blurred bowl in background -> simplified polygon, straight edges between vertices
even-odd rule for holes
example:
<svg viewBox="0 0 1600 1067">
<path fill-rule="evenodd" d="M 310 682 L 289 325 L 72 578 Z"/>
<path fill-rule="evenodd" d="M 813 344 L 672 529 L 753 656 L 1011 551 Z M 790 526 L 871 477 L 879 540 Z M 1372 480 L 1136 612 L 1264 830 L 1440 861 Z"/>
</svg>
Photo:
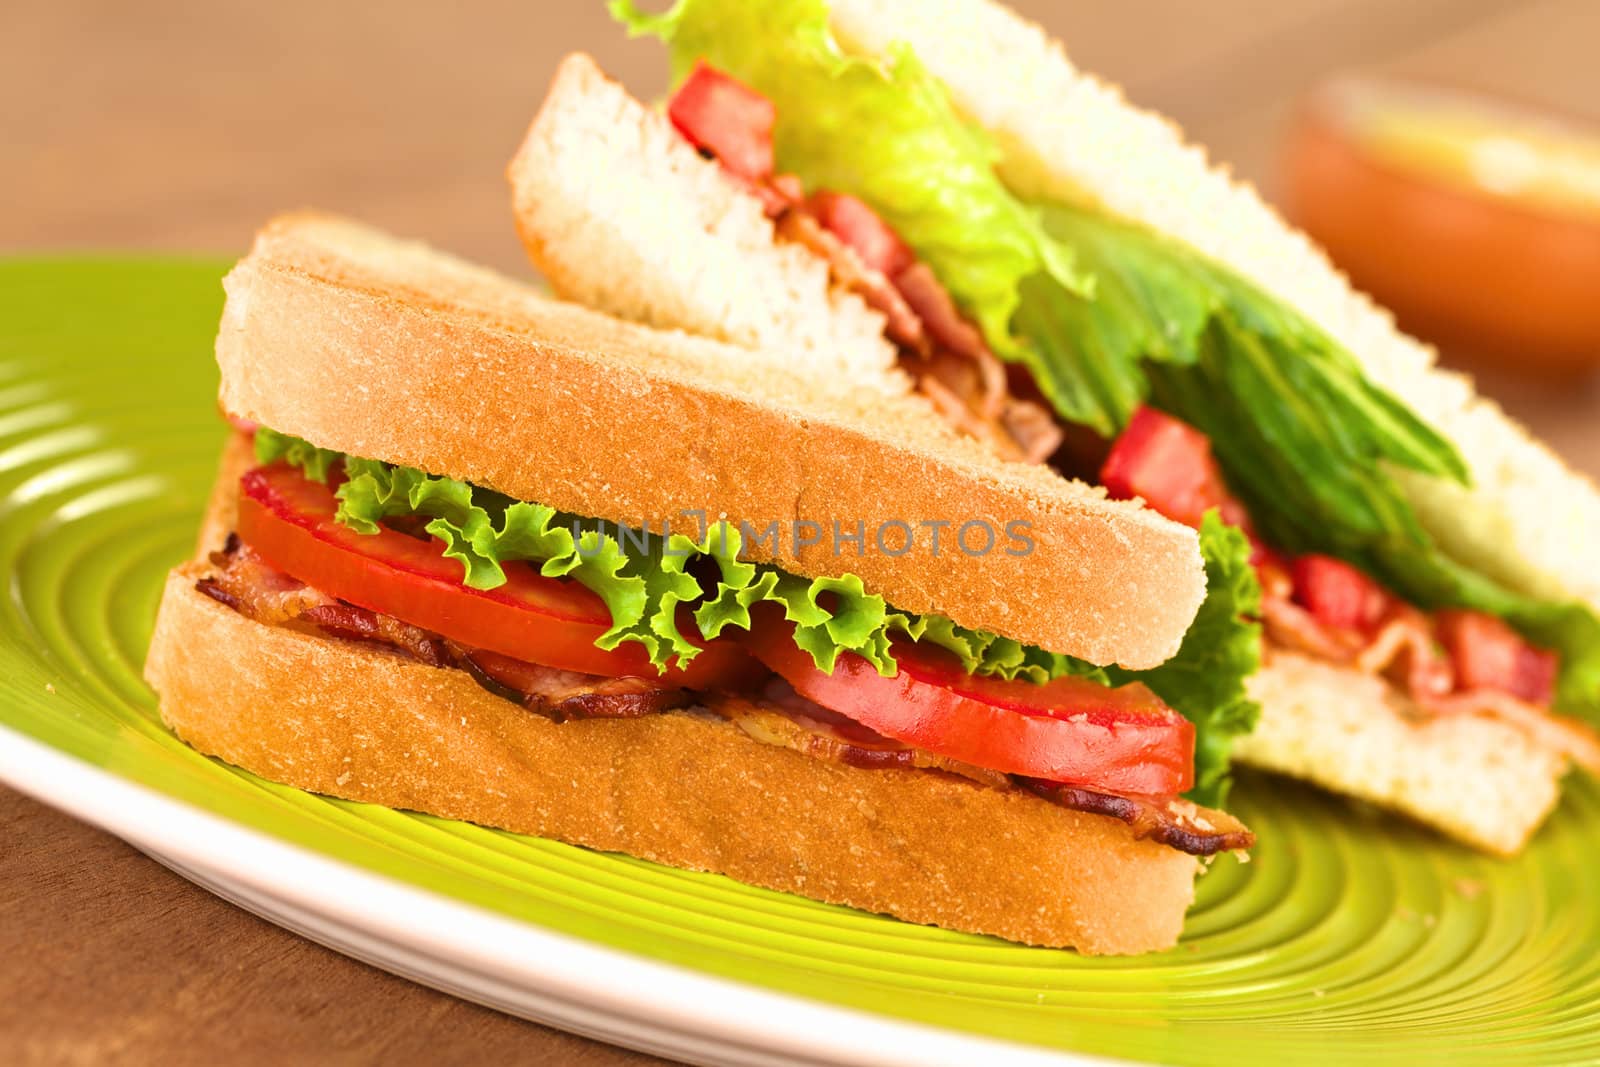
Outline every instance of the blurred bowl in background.
<svg viewBox="0 0 1600 1067">
<path fill-rule="evenodd" d="M 1283 188 L 1287 213 L 1323 245 L 1356 285 L 1387 305 L 1412 332 L 1477 359 L 1493 359 L 1529 371 L 1567 375 L 1600 366 L 1600 131 L 1574 120 L 1457 90 L 1377 79 L 1348 79 L 1328 84 L 1305 99 L 1286 147 Z"/>
</svg>

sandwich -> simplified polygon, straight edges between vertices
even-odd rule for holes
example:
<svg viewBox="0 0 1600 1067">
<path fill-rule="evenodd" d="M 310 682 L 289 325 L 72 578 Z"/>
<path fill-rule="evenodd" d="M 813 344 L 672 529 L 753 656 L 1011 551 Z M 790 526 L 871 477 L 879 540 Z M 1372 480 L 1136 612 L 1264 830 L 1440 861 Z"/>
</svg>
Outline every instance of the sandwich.
<svg viewBox="0 0 1600 1067">
<path fill-rule="evenodd" d="M 1236 759 L 1380 805 L 1491 853 L 1516 854 L 1558 802 L 1562 778 L 1575 766 L 1600 771 L 1599 493 L 1347 284 L 1316 248 L 1161 120 L 1074 66 L 1058 43 L 992 0 L 892 4 L 876 0 L 683 0 L 652 16 L 621 0 L 612 9 L 633 33 L 653 34 L 670 45 L 675 86 L 663 109 L 645 107 L 580 54 L 565 60 L 508 171 L 518 226 L 530 256 L 558 294 L 634 320 L 747 346 L 773 364 L 871 396 L 921 398 L 925 411 L 1000 457 L 1048 465 L 1198 528 L 1219 520 L 1242 535 L 1260 594 L 1261 663 L 1248 682 L 1260 719 L 1233 747 Z"/>
<path fill-rule="evenodd" d="M 931 417 L 915 396 L 867 395 L 758 360 L 745 348 L 616 320 L 424 247 L 336 217 L 302 213 L 274 219 L 229 274 L 216 348 L 222 409 L 233 425 L 196 557 L 169 574 L 146 666 L 165 723 L 196 749 L 274 781 L 325 794 L 559 839 L 929 924 L 1095 954 L 1155 951 L 1176 942 L 1202 860 L 1251 846 L 1247 827 L 1194 799 L 1226 743 L 1174 709 L 1244 685 L 1226 650 L 1254 649 L 1253 605 L 1234 597 L 1249 575 L 1209 575 L 1195 532 L 1154 512 L 994 452 Z"/>
</svg>

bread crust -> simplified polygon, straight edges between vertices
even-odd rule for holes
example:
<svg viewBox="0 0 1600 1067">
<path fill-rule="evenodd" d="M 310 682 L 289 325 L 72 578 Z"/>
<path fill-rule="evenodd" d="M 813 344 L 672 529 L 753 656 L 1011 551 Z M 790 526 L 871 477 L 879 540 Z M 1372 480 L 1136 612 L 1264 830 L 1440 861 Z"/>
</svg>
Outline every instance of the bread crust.
<svg viewBox="0 0 1600 1067">
<path fill-rule="evenodd" d="M 194 589 L 204 564 L 180 566 L 169 575 L 146 667 L 165 722 L 193 747 L 266 778 L 323 794 L 455 818 L 692 869 L 724 873 L 744 882 L 925 923 L 1094 954 L 1138 953 L 1175 944 L 1192 892 L 1197 860 L 1170 848 L 1138 839 L 1118 820 L 1064 809 L 1020 791 L 1003 792 L 935 772 L 855 769 L 755 741 L 724 720 L 680 711 L 633 720 L 581 720 L 558 725 L 484 690 L 463 671 L 428 667 L 379 650 L 255 623 Z"/>
<path fill-rule="evenodd" d="M 584 516 L 695 529 L 689 511 L 765 526 L 805 519 L 822 524 L 819 543 L 797 549 L 794 538 L 751 546 L 751 555 L 807 576 L 851 572 L 902 611 L 942 613 L 962 624 L 1100 663 L 1149 668 L 1173 655 L 1204 594 L 1205 575 L 1194 531 L 1036 466 L 1003 462 L 898 399 L 838 392 L 769 367 L 749 368 L 736 347 L 640 327 L 547 299 L 507 279 L 351 223 L 305 214 L 276 220 L 225 281 L 228 297 L 217 342 L 224 410 L 326 447 L 446 474 Z M 871 530 L 894 519 L 921 530 L 919 548 L 901 556 L 875 550 Z M 998 537 L 985 556 L 954 551 L 953 539 L 969 520 L 986 522 Z M 1033 551 L 1012 556 L 1004 531 L 1012 521 L 1026 521 Z M 942 551 L 934 558 L 924 522 L 946 522 Z M 867 545 L 833 540 L 832 522 L 846 535 L 865 525 Z"/>
</svg>

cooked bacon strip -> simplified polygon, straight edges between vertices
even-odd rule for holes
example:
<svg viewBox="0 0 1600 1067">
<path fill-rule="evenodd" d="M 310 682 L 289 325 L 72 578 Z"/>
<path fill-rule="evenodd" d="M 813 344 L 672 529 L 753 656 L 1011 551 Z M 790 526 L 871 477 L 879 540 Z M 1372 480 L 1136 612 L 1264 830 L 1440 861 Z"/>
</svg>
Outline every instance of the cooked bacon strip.
<svg viewBox="0 0 1600 1067">
<path fill-rule="evenodd" d="M 780 174 L 758 181 L 750 180 L 723 168 L 722 172 L 725 177 L 744 187 L 761 201 L 764 214 L 775 221 L 782 219 L 792 208 L 802 205 L 804 201 L 804 192 L 797 176 L 792 174 Z"/>
<path fill-rule="evenodd" d="M 1335 630 L 1325 626 L 1307 611 L 1284 596 L 1263 596 L 1261 616 L 1268 638 L 1280 646 L 1336 662 L 1346 662 L 1359 652 L 1361 645 L 1359 635 Z"/>
<path fill-rule="evenodd" d="M 782 175 L 754 184 L 726 169 L 729 178 L 751 187 L 761 199 L 766 213 L 775 220 L 776 236 L 802 245 L 827 262 L 833 282 L 858 296 L 886 317 L 885 334 L 902 349 L 901 365 L 940 414 L 958 430 L 996 447 L 1007 458 L 1042 463 L 1058 449 L 1064 434 L 1047 407 L 1013 395 L 1005 367 L 988 347 L 977 329 L 962 316 L 948 292 L 925 263 L 913 262 L 891 275 L 869 262 L 846 238 L 830 229 L 818 212 L 841 200 L 871 210 L 852 198 L 826 194 L 803 200 L 794 175 Z"/>
<path fill-rule="evenodd" d="M 1043 463 L 1056 453 L 1065 439 L 1064 431 L 1048 408 L 1030 400 L 1008 397 L 1000 416 L 1001 423 L 1020 451 L 1022 460 L 1029 463 Z"/>
<path fill-rule="evenodd" d="M 529 663 L 485 651 L 468 650 L 452 644 L 456 662 L 488 689 L 558 722 L 587 718 L 635 718 L 687 705 L 691 701 L 685 692 L 652 679 L 634 676 L 612 678 L 562 670 Z"/>
<path fill-rule="evenodd" d="M 271 625 L 289 622 L 313 607 L 336 604 L 335 600 L 267 564 L 250 547 L 241 545 L 235 534 L 230 536 L 223 551 L 211 554 L 210 561 L 218 570 L 196 584 L 200 591 L 260 622 Z"/>
<path fill-rule="evenodd" d="M 1403 606 L 1396 610 L 1352 661 L 1353 666 L 1364 673 L 1386 675 L 1414 699 L 1421 702 L 1450 693 L 1456 684 L 1455 671 L 1449 658 L 1441 654 L 1434 640 L 1426 616 L 1414 608 Z"/>
<path fill-rule="evenodd" d="M 1201 808 L 1180 798 L 1126 797 L 1102 793 L 1067 784 L 1019 777 L 1015 780 L 1025 789 L 1053 802 L 1072 809 L 1116 818 L 1128 824 L 1137 838 L 1147 838 L 1192 855 L 1206 856 L 1225 851 L 1250 849 L 1255 841 L 1253 833 L 1234 817 L 1224 812 Z"/>
<path fill-rule="evenodd" d="M 929 335 L 941 346 L 956 356 L 971 362 L 977 371 L 983 385 L 982 400 L 976 409 L 981 418 L 992 419 L 997 418 L 1007 392 L 1007 385 L 1004 368 L 987 346 L 978 330 L 964 318 L 948 291 L 927 264 L 919 261 L 899 272 L 893 279 L 893 284 L 923 323 Z"/>
<path fill-rule="evenodd" d="M 1006 458 L 1040 463 L 1052 456 L 1063 440 L 1063 432 L 1046 407 L 1003 393 L 997 398 L 999 406 L 993 418 L 980 410 L 996 401 L 990 393 L 994 383 L 983 381 L 984 368 L 941 347 L 913 367 L 918 389 L 932 402 L 943 418 L 957 429 L 977 439 L 988 441 Z M 1004 386 L 1004 369 L 992 355 L 988 359 Z"/>
<path fill-rule="evenodd" d="M 211 557 L 217 573 L 197 581 L 198 590 L 261 623 L 316 630 L 346 639 L 387 645 L 431 666 L 446 666 L 452 661 L 441 637 L 396 619 L 334 599 L 271 567 L 250 548 L 231 536 L 227 548 Z"/>
<path fill-rule="evenodd" d="M 779 237 L 801 244 L 827 262 L 834 282 L 859 296 L 870 306 L 885 316 L 887 335 L 896 343 L 920 356 L 926 356 L 932 348 L 922 321 L 888 277 L 868 265 L 856 251 L 828 229 L 801 203 L 786 211 L 778 218 L 776 230 Z"/>
<path fill-rule="evenodd" d="M 1329 625 L 1283 595 L 1264 595 L 1261 615 L 1269 637 L 1276 645 L 1348 665 L 1363 673 L 1389 677 L 1405 692 L 1417 699 L 1449 693 L 1455 685 L 1453 668 L 1448 658 L 1439 653 L 1425 615 L 1416 609 L 1396 602 L 1387 619 L 1375 631 L 1368 632 Z"/>
<path fill-rule="evenodd" d="M 1271 643 L 1349 666 L 1363 673 L 1387 677 L 1427 715 L 1481 715 L 1496 718 L 1518 729 L 1543 746 L 1560 753 L 1592 773 L 1600 774 L 1600 737 L 1592 728 L 1572 718 L 1555 714 L 1550 708 L 1496 688 L 1478 686 L 1455 691 L 1462 682 L 1450 657 L 1439 648 L 1427 615 L 1412 607 L 1398 604 L 1384 623 L 1372 634 L 1328 626 L 1282 595 L 1263 597 L 1262 618 Z"/>
<path fill-rule="evenodd" d="M 1256 539 L 1252 544 L 1251 562 L 1256 572 L 1264 603 L 1274 601 L 1292 601 L 1292 580 L 1282 557 Z"/>
<path fill-rule="evenodd" d="M 771 198 L 780 201 L 786 206 L 795 206 L 804 202 L 805 197 L 803 185 L 798 175 L 791 173 L 779 173 L 768 179 L 764 184 L 771 191 Z"/>
<path fill-rule="evenodd" d="M 705 698 L 704 707 L 736 723 L 754 739 L 855 767 L 937 770 L 966 777 L 988 787 L 1003 789 L 1021 787 L 1045 799 L 1068 808 L 1119 819 L 1133 828 L 1136 837 L 1148 838 L 1190 854 L 1203 856 L 1231 850 L 1247 849 L 1254 844 L 1253 834 L 1231 815 L 1198 807 L 1180 798 L 1121 797 L 1063 784 L 1002 774 L 919 750 L 876 734 L 795 694 L 786 684 L 779 681 L 769 685 L 758 698 L 722 694 Z"/>
<path fill-rule="evenodd" d="M 936 770 L 958 775 L 991 787 L 1004 788 L 1009 784 L 1005 774 L 920 750 L 882 736 L 856 722 L 802 698 L 780 679 L 775 679 L 758 697 L 733 694 L 708 694 L 701 699 L 703 706 L 739 726 L 744 732 L 756 740 L 789 748 L 802 754 L 865 769 L 894 768 Z"/>
<path fill-rule="evenodd" d="M 256 621 L 381 645 L 433 667 L 461 667 L 492 692 L 558 721 L 582 718 L 630 718 L 686 705 L 690 698 L 681 690 L 663 685 L 653 679 L 634 677 L 612 678 L 559 670 L 461 646 L 420 627 L 335 599 L 271 567 L 249 547 L 230 536 L 228 547 L 210 558 L 217 570 L 197 582 L 197 590 Z"/>
<path fill-rule="evenodd" d="M 308 607 L 298 617 L 326 633 L 341 638 L 368 641 L 393 647 L 430 666 L 442 667 L 453 665 L 453 660 L 444 640 L 435 634 L 387 615 L 383 615 L 343 602 Z"/>
</svg>

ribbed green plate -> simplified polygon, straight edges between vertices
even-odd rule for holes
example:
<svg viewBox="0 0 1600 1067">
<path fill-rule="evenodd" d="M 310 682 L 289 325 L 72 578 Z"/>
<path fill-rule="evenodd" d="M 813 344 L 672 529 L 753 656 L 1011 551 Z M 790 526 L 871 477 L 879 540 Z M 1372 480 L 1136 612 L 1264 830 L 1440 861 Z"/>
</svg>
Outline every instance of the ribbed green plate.
<svg viewBox="0 0 1600 1067">
<path fill-rule="evenodd" d="M 1223 858 L 1202 881 L 1183 944 L 1165 955 L 1097 960 L 919 927 L 646 863 L 445 821 L 317 797 L 274 785 L 193 753 L 162 729 L 139 673 L 165 568 L 188 555 L 223 431 L 215 412 L 211 341 L 220 305 L 217 262 L 108 259 L 0 261 L 0 565 L 11 580 L 0 613 L 0 723 L 128 779 L 255 829 L 409 884 L 600 944 L 774 990 L 971 1033 L 1114 1056 L 1194 1064 L 1281 1061 L 1408 1063 L 1600 1062 L 1600 796 L 1590 781 L 1577 782 L 1527 855 L 1513 864 L 1493 861 L 1300 788 L 1246 776 L 1233 805 L 1261 834 L 1252 863 Z"/>
</svg>

